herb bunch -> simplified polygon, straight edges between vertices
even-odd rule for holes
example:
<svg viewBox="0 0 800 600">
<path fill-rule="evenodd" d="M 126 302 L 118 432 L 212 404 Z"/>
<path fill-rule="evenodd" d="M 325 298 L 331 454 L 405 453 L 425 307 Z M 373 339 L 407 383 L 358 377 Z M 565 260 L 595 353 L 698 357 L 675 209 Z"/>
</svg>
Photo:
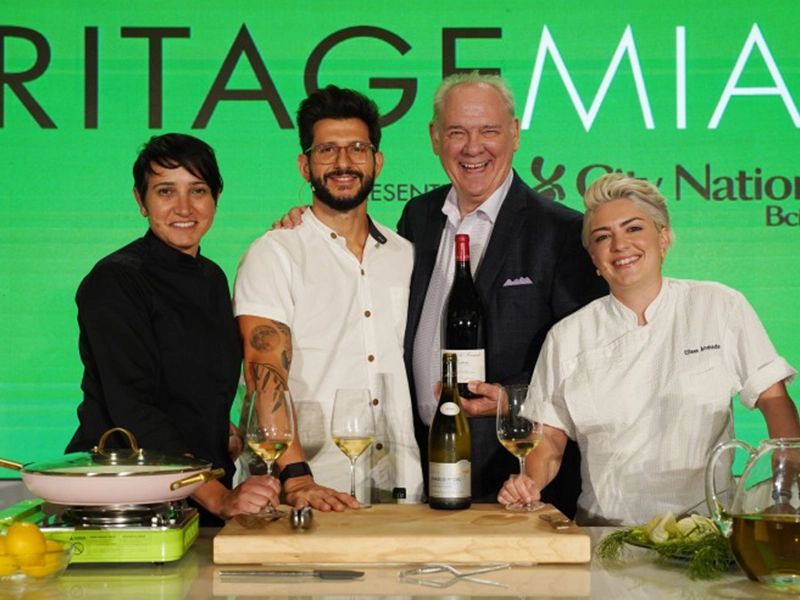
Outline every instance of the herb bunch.
<svg viewBox="0 0 800 600">
<path fill-rule="evenodd" d="M 654 517 L 644 525 L 634 526 L 612 533 L 601 540 L 595 551 L 596 556 L 606 564 L 618 561 L 628 554 L 628 545 L 642 546 L 651 549 L 657 553 L 660 560 L 670 561 L 675 559 L 687 562 L 689 575 L 692 579 L 714 579 L 727 572 L 735 562 L 727 539 L 721 532 L 713 521 L 699 515 L 692 515 L 677 522 L 671 512 Z"/>
</svg>

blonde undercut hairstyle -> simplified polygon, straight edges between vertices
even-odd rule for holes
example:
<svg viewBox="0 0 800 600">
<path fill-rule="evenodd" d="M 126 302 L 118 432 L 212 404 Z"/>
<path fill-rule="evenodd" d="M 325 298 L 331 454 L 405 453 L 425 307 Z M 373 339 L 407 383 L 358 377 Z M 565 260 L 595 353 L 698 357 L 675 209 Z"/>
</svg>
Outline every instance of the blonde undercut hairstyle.
<svg viewBox="0 0 800 600">
<path fill-rule="evenodd" d="M 661 194 L 656 186 L 644 179 L 635 178 L 619 173 L 610 173 L 600 177 L 591 184 L 584 195 L 584 203 L 585 211 L 583 219 L 582 240 L 584 247 L 588 250 L 591 225 L 594 212 L 601 205 L 617 199 L 629 199 L 647 214 L 654 222 L 659 233 L 664 227 L 668 228 L 668 248 L 674 241 L 674 234 L 670 225 L 670 220 L 665 198 Z"/>
</svg>

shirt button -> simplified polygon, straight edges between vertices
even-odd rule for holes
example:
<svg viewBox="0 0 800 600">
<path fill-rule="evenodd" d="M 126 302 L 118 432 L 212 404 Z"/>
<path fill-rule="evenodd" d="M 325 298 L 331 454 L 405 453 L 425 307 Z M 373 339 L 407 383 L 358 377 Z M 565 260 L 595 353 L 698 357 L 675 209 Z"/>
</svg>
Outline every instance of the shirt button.
<svg viewBox="0 0 800 600">
<path fill-rule="evenodd" d="M 364 316 L 368 318 L 371 316 L 371 311 L 368 310 L 364 312 Z"/>
<path fill-rule="evenodd" d="M 373 406 L 377 406 L 379 404 L 379 400 L 377 398 L 373 398 L 371 403 L 372 403 Z"/>
<path fill-rule="evenodd" d="M 374 355 L 370 354 L 367 358 L 368 362 L 374 362 L 375 358 Z"/>
<path fill-rule="evenodd" d="M 337 234 L 333 232 L 330 233 L 331 239 L 335 239 L 337 238 Z"/>
<path fill-rule="evenodd" d="M 383 448 L 383 444 L 381 443 L 376 443 L 375 446 L 376 450 L 382 450 Z"/>
<path fill-rule="evenodd" d="M 361 269 L 361 275 L 364 276 L 365 274 L 365 270 L 363 269 Z"/>
</svg>

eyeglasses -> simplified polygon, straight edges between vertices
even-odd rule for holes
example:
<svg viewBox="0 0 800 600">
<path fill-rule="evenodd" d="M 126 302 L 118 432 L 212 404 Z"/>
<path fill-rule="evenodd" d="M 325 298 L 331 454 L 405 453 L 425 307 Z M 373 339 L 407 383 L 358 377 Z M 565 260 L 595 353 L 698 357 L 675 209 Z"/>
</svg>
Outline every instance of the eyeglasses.
<svg viewBox="0 0 800 600">
<path fill-rule="evenodd" d="M 305 151 L 311 155 L 313 161 L 318 164 L 333 164 L 338 158 L 341 150 L 345 149 L 349 160 L 354 164 L 362 164 L 366 162 L 371 152 L 375 151 L 374 145 L 364 142 L 353 142 L 343 146 L 332 143 L 326 143 L 314 145 Z"/>
</svg>

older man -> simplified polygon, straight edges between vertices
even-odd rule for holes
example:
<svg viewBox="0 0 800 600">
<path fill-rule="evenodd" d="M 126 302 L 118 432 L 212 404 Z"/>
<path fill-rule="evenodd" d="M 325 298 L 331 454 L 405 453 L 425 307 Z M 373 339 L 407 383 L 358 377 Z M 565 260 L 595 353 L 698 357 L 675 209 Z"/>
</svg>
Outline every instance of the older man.
<svg viewBox="0 0 800 600">
<path fill-rule="evenodd" d="M 440 377 L 441 317 L 454 273 L 454 242 L 456 233 L 468 233 L 476 286 L 483 302 L 486 324 L 486 380 L 506 384 L 529 382 L 541 345 L 552 324 L 608 291 L 581 246 L 581 214 L 549 200 L 530 189 L 512 169 L 513 157 L 519 146 L 520 130 L 512 94 L 502 78 L 474 73 L 453 75 L 442 81 L 434 97 L 434 117 L 429 128 L 434 151 L 452 183 L 408 201 L 398 224 L 398 232 L 416 245 L 405 339 L 405 353 L 423 467 L 427 464 L 427 436 L 435 406 L 434 387 Z M 518 470 L 518 461 L 499 444 L 495 430 L 495 401 L 485 396 L 463 400 L 472 432 L 472 494 L 474 502 L 495 502 L 505 479 Z M 580 490 L 579 457 L 574 446 L 563 461 L 561 473 L 542 496 L 572 517 Z M 490 388 L 481 383 L 469 385 L 474 394 L 488 393 Z"/>
</svg>

